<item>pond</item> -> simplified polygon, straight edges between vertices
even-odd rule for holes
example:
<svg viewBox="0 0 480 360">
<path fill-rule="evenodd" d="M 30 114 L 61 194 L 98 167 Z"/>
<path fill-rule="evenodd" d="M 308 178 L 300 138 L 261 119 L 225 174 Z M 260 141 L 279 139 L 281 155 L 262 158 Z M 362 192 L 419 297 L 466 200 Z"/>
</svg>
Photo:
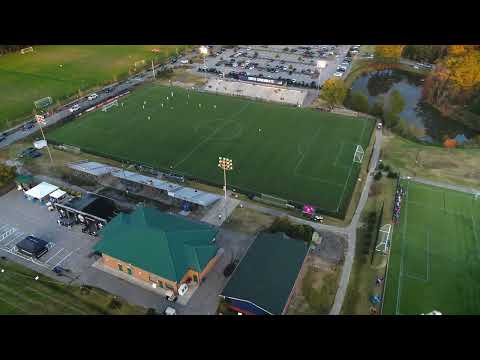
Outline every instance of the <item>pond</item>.
<svg viewBox="0 0 480 360">
<path fill-rule="evenodd" d="M 383 96 L 386 104 L 389 96 L 392 91 L 397 90 L 401 95 L 405 101 L 405 109 L 398 115 L 406 121 L 408 125 L 415 127 L 418 140 L 434 143 L 439 143 L 443 141 L 444 136 L 460 139 L 465 137 L 469 140 L 478 133 L 462 124 L 443 115 L 437 110 L 430 105 L 422 101 L 423 77 L 419 75 L 399 70 L 393 69 L 373 72 L 362 75 L 353 82 L 350 94 L 356 91 L 360 92 L 368 96 L 369 104 L 371 106 L 376 102 L 379 97 Z"/>
</svg>

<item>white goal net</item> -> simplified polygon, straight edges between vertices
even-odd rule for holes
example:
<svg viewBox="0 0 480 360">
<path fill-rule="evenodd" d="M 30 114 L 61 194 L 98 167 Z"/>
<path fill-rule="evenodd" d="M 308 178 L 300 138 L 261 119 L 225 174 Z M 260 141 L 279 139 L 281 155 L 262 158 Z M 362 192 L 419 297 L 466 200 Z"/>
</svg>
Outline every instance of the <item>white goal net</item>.
<svg viewBox="0 0 480 360">
<path fill-rule="evenodd" d="M 357 145 L 354 156 L 353 161 L 353 162 L 360 163 L 363 161 L 364 153 L 364 151 L 361 145 Z"/>
<path fill-rule="evenodd" d="M 381 252 L 387 255 L 390 248 L 391 240 L 391 235 L 392 225 L 390 224 L 386 224 L 380 228 L 379 233 L 379 242 L 376 247 L 376 251 Z"/>
<path fill-rule="evenodd" d="M 111 108 L 115 106 L 119 107 L 118 106 L 118 100 L 115 100 L 107 104 L 102 107 L 102 111 L 105 112 L 109 110 Z"/>
<path fill-rule="evenodd" d="M 21 54 L 24 54 L 35 51 L 33 49 L 33 47 L 25 47 L 27 48 L 23 48 L 20 50 Z"/>
<path fill-rule="evenodd" d="M 53 99 L 50 97 L 47 97 L 34 101 L 35 108 L 40 109 L 41 109 L 45 108 L 53 104 Z"/>
<path fill-rule="evenodd" d="M 137 68 L 145 65 L 146 63 L 146 62 L 143 58 L 142 60 L 136 61 L 134 64 L 135 69 L 137 69 Z"/>
</svg>

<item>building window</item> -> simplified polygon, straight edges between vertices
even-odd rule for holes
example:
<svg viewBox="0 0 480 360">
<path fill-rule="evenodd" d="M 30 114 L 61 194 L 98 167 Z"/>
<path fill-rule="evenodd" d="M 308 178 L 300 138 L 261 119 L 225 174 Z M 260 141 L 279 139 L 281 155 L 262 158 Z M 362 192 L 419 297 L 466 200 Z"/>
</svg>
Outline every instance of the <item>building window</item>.
<svg viewBox="0 0 480 360">
<path fill-rule="evenodd" d="M 118 264 L 118 270 L 123 272 L 123 268 L 122 264 Z"/>
</svg>

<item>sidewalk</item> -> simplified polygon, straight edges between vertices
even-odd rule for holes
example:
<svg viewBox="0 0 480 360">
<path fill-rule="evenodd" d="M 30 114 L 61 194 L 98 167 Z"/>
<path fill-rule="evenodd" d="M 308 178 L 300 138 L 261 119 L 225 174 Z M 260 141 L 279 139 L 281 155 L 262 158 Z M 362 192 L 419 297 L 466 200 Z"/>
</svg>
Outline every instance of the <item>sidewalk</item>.
<svg viewBox="0 0 480 360">
<path fill-rule="evenodd" d="M 162 288 L 158 287 L 154 288 L 150 285 L 143 281 L 137 279 L 132 276 L 120 271 L 112 269 L 103 265 L 101 258 L 96 261 L 92 265 L 95 269 L 100 270 L 122 279 L 133 284 L 155 293 L 162 297 L 166 298 L 166 290 Z M 175 302 L 184 306 L 188 303 L 190 299 L 197 289 L 199 285 L 194 285 L 190 284 L 187 293 L 182 296 L 178 296 L 178 300 Z"/>
<path fill-rule="evenodd" d="M 216 226 L 221 226 L 225 220 L 229 217 L 236 207 L 240 204 L 239 200 L 228 197 L 227 196 L 226 203 L 224 198 L 221 200 L 216 202 L 203 218 L 201 220 Z M 221 215 L 221 217 L 218 216 Z"/>
</svg>

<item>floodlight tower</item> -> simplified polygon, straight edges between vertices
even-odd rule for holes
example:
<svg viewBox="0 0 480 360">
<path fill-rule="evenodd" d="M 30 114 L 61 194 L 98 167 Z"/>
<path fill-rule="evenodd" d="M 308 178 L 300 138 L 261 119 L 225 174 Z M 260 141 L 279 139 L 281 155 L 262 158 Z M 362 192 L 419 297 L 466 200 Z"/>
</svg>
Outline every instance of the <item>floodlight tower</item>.
<svg viewBox="0 0 480 360">
<path fill-rule="evenodd" d="M 223 157 L 219 157 L 218 167 L 219 166 L 222 170 L 223 168 L 224 176 L 224 215 L 226 219 L 226 211 L 227 191 L 226 172 L 229 171 L 233 170 L 233 161 L 230 159 Z"/>
<path fill-rule="evenodd" d="M 205 46 L 201 46 L 199 49 L 200 53 L 203 55 L 204 63 L 204 71 L 206 68 L 206 57 L 208 54 L 208 48 Z M 205 81 L 206 79 L 206 70 L 205 72 Z"/>
</svg>

